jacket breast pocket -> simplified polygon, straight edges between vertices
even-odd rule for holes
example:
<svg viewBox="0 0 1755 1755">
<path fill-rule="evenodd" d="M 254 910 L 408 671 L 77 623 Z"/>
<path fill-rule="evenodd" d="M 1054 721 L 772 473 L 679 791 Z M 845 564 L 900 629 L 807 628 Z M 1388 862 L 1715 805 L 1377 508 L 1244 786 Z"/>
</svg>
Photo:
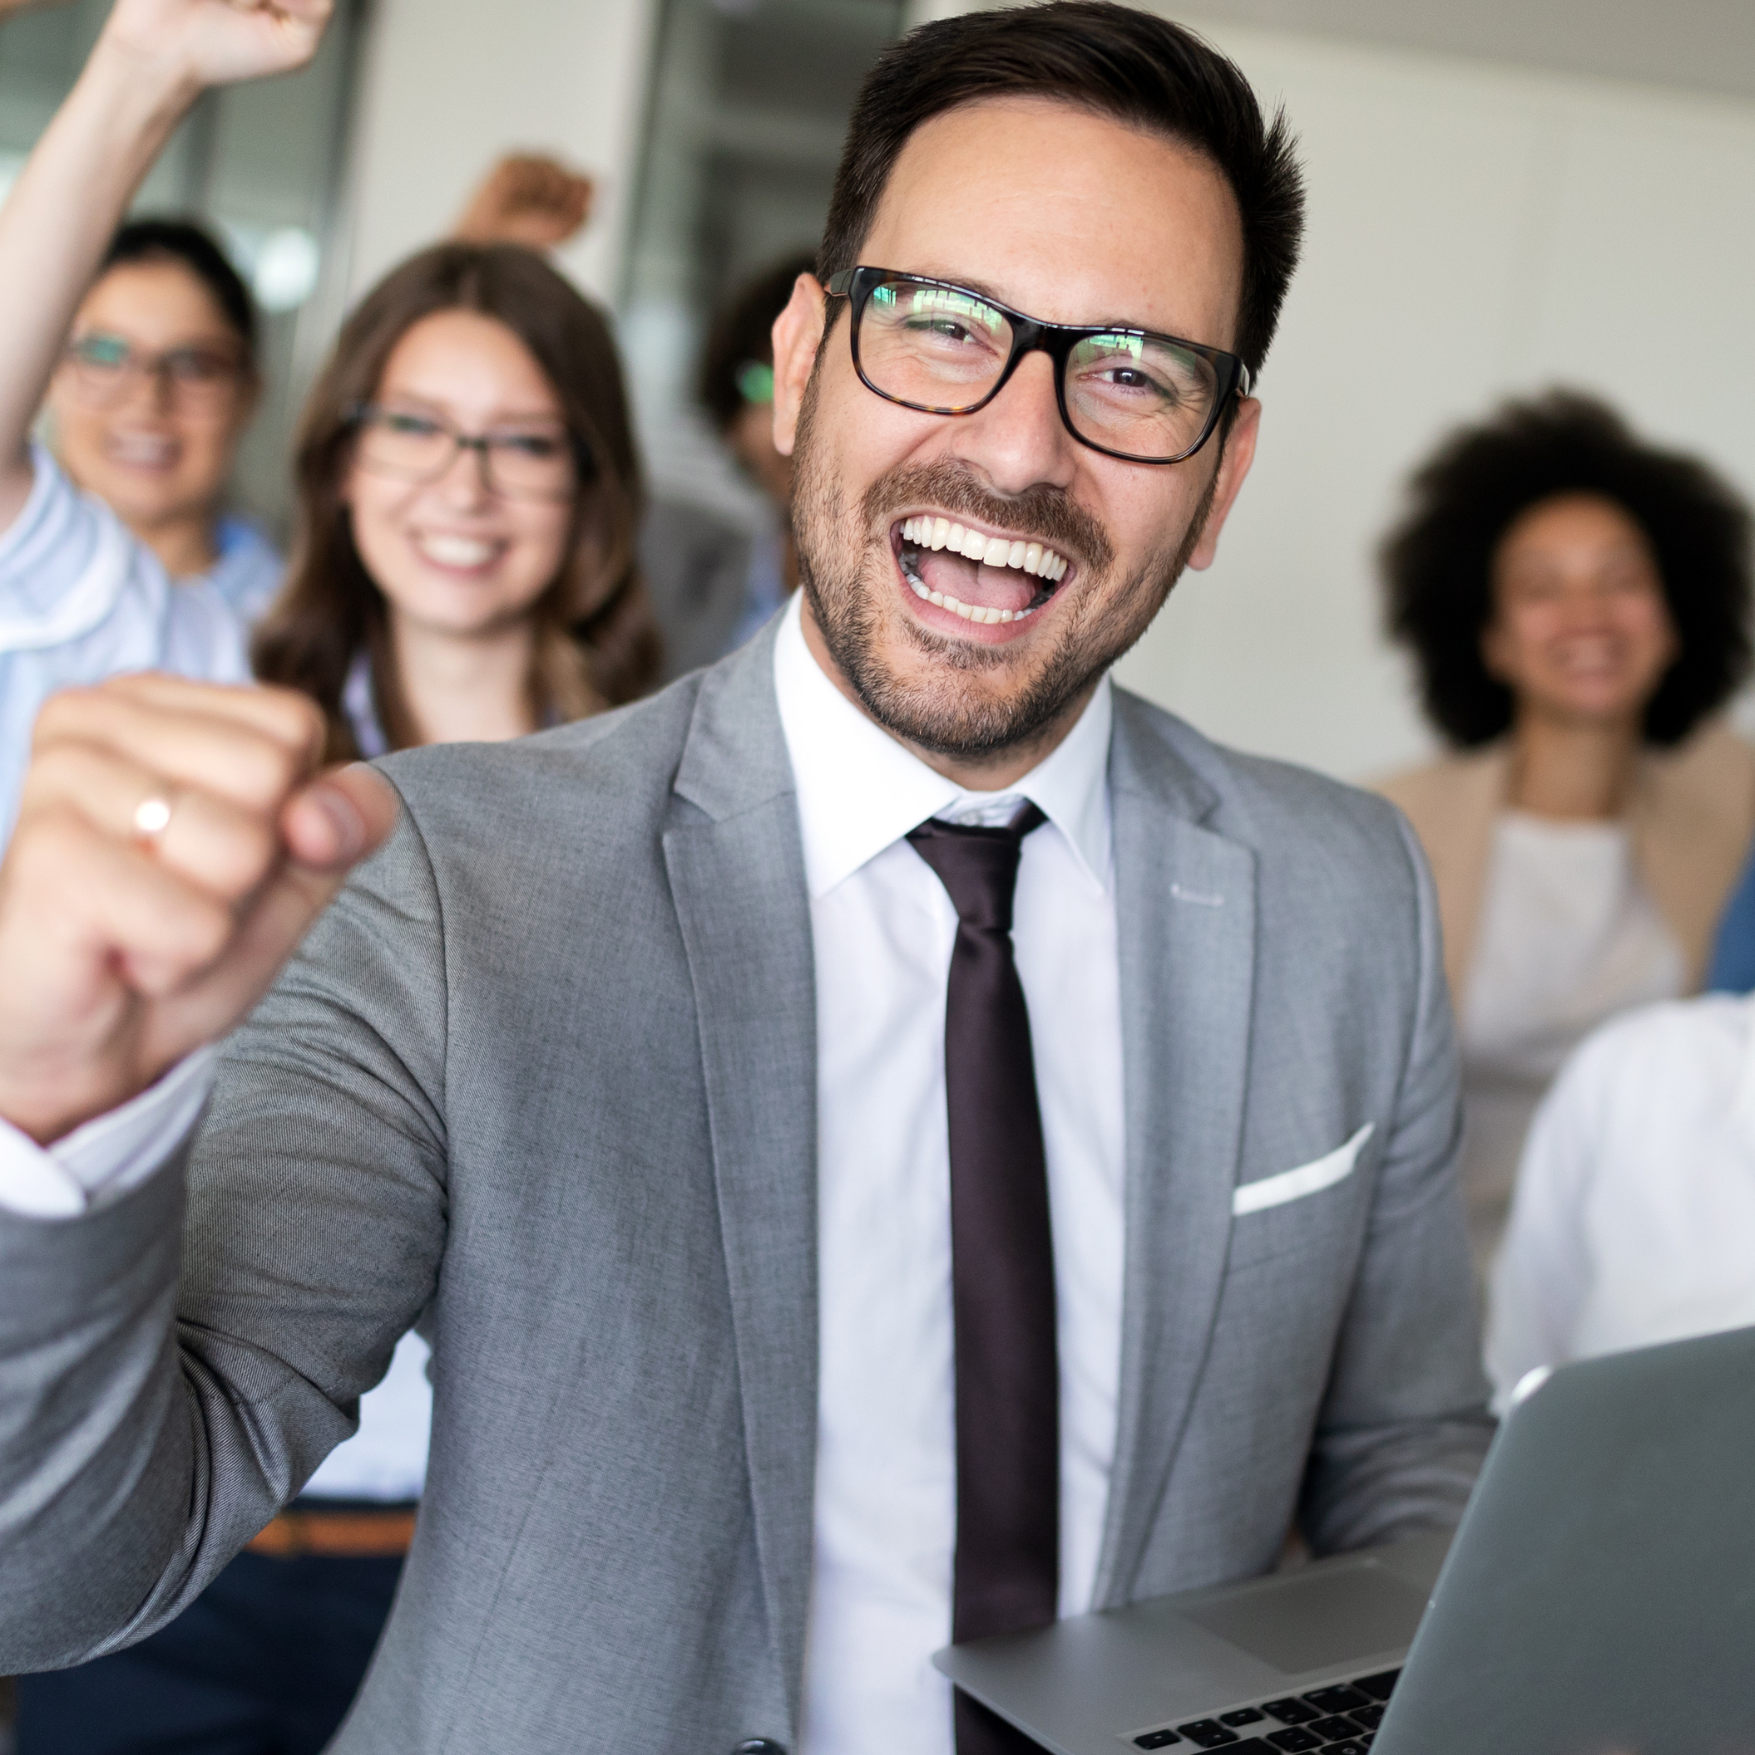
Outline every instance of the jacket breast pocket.
<svg viewBox="0 0 1755 1755">
<path fill-rule="evenodd" d="M 1231 1270 L 1295 1247 L 1321 1247 L 1331 1239 L 1328 1234 L 1338 1226 L 1344 1228 L 1356 1203 L 1343 1198 L 1321 1201 L 1316 1198 L 1341 1188 L 1353 1175 L 1375 1128 L 1368 1122 L 1339 1147 L 1305 1164 L 1239 1185 L 1233 1193 Z"/>
</svg>

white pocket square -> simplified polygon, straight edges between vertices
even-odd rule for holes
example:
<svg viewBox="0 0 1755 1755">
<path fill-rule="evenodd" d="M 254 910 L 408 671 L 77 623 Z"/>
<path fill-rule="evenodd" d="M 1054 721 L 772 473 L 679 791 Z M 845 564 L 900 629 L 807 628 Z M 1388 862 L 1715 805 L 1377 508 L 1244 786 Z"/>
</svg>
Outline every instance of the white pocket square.
<svg viewBox="0 0 1755 1755">
<path fill-rule="evenodd" d="M 1341 1147 L 1319 1159 L 1279 1174 L 1244 1184 L 1235 1190 L 1232 1215 L 1239 1217 L 1293 1201 L 1326 1189 L 1344 1180 L 1352 1171 L 1360 1153 L 1374 1130 L 1374 1124 L 1367 1123 Z"/>
</svg>

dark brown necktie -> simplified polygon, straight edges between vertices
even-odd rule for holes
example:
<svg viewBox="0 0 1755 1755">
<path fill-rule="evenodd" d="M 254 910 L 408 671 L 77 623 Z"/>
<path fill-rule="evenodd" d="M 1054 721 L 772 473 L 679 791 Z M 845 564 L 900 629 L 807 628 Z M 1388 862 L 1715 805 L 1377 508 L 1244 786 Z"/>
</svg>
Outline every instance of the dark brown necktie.
<svg viewBox="0 0 1755 1755">
<path fill-rule="evenodd" d="M 1049 1197 L 1028 1016 L 1010 937 L 1022 838 L 1047 819 L 1027 804 L 1006 828 L 963 827 L 931 819 L 907 838 L 943 882 L 959 915 L 948 985 L 945 1059 L 950 1151 L 956 1428 L 957 1520 L 953 1593 L 953 1638 L 960 1641 L 1048 1624 L 1055 1618 L 1058 1586 L 1059 1435 L 1055 1300 Z M 1039 1750 L 1037 1745 L 960 1692 L 956 1696 L 956 1755 L 1000 1755 Z"/>
</svg>

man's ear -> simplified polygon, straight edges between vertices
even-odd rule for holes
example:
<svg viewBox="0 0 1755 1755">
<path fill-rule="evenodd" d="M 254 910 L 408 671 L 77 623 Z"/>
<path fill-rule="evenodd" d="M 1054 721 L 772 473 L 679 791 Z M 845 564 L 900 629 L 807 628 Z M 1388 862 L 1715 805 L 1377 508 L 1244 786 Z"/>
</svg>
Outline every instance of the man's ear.
<svg viewBox="0 0 1755 1755">
<path fill-rule="evenodd" d="M 793 454 L 798 418 L 822 338 L 827 304 L 822 286 L 811 273 L 803 273 L 796 280 L 791 299 L 772 327 L 774 370 L 774 446 L 783 456 Z"/>
<path fill-rule="evenodd" d="M 1208 513 L 1200 535 L 1186 563 L 1193 570 L 1206 570 L 1216 558 L 1219 538 L 1226 520 L 1252 464 L 1259 430 L 1261 403 L 1256 398 L 1244 398 L 1240 402 L 1229 432 L 1225 435 L 1223 451 Z"/>
</svg>

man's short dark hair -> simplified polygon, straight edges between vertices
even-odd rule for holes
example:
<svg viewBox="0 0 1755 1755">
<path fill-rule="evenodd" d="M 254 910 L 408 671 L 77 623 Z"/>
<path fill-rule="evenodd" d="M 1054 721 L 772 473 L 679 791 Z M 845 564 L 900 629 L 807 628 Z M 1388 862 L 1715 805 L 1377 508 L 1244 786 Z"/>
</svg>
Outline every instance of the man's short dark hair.
<svg viewBox="0 0 1755 1755">
<path fill-rule="evenodd" d="M 1304 205 L 1302 178 L 1289 125 L 1279 111 L 1269 125 L 1242 71 L 1197 35 L 1150 13 L 1100 0 L 1054 0 L 1050 4 L 972 13 L 920 26 L 881 54 L 855 102 L 817 263 L 820 279 L 856 264 L 893 166 L 913 131 L 938 114 L 981 99 L 1028 96 L 1054 99 L 1176 141 L 1209 159 L 1226 179 L 1240 211 L 1243 248 L 1243 282 L 1234 349 L 1258 376 L 1300 251 Z"/>
<path fill-rule="evenodd" d="M 1534 400 L 1507 402 L 1491 420 L 1452 433 L 1410 480 L 1408 512 L 1381 549 L 1389 633 L 1415 655 L 1426 713 L 1446 738 L 1463 747 L 1482 745 L 1510 729 L 1515 705 L 1511 690 L 1487 671 L 1481 641 L 1494 612 L 1492 571 L 1497 548 L 1510 526 L 1528 509 L 1559 496 L 1585 494 L 1611 501 L 1639 525 L 1655 558 L 1680 650 L 1646 708 L 1644 736 L 1657 745 L 1675 744 L 1732 695 L 1750 669 L 1750 518 L 1735 490 L 1697 459 L 1647 445 L 1604 403 L 1576 392 L 1554 391 Z"/>
<path fill-rule="evenodd" d="M 243 348 L 247 364 L 255 366 L 258 342 L 258 318 L 250 292 L 221 246 L 205 228 L 190 220 L 178 218 L 151 218 L 126 222 L 116 232 L 99 267 L 99 276 L 118 266 L 167 261 L 176 262 L 195 276 L 212 296 Z"/>
</svg>

